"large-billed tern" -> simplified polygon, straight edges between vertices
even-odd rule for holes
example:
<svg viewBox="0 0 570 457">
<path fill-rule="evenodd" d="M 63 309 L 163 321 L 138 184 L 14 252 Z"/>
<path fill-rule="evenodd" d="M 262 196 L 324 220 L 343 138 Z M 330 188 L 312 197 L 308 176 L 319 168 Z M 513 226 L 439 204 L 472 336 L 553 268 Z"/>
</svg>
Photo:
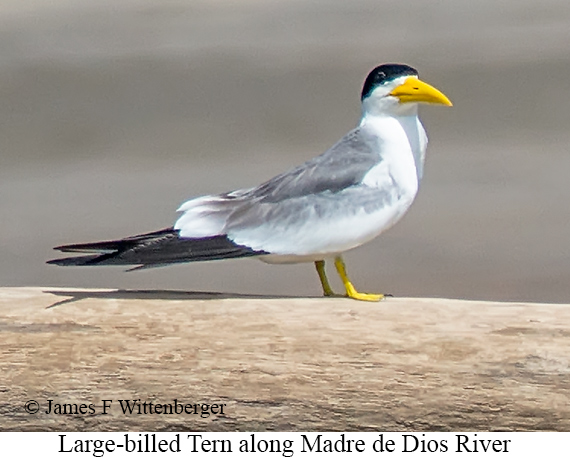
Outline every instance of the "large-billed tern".
<svg viewBox="0 0 570 457">
<path fill-rule="evenodd" d="M 358 292 L 349 279 L 341 254 L 372 240 L 400 220 L 410 207 L 416 195 L 422 177 L 427 141 L 426 133 L 418 117 L 418 103 L 451 105 L 450 100 L 440 91 L 418 79 L 418 71 L 404 64 L 382 64 L 368 74 L 361 93 L 362 117 L 359 125 L 323 154 L 256 187 L 191 199 L 180 206 L 181 216 L 171 228 L 118 240 L 55 247 L 62 252 L 79 252 L 91 254 L 52 260 L 48 263 L 67 266 L 118 265 L 135 265 L 135 269 L 179 263 L 255 256 L 266 263 L 289 263 L 314 262 L 326 297 L 334 295 L 325 273 L 325 260 L 333 260 L 349 298 L 378 302 L 384 295 Z"/>
</svg>

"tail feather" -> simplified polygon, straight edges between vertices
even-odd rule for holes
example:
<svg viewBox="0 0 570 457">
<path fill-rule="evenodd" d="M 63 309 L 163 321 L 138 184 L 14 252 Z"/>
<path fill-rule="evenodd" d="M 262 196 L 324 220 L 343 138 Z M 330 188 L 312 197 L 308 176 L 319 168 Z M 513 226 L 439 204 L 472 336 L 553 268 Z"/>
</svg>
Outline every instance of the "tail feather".
<svg viewBox="0 0 570 457">
<path fill-rule="evenodd" d="M 184 262 L 203 261 L 255 256 L 266 254 L 262 251 L 255 251 L 248 247 L 235 244 L 225 234 L 202 238 L 179 238 L 179 231 L 172 228 L 162 230 L 113 241 L 107 241 L 59 246 L 54 248 L 63 252 L 89 253 L 97 252 L 93 254 L 51 260 L 46 263 L 64 266 L 123 265 L 139 265 L 133 269 L 146 268 Z"/>
</svg>

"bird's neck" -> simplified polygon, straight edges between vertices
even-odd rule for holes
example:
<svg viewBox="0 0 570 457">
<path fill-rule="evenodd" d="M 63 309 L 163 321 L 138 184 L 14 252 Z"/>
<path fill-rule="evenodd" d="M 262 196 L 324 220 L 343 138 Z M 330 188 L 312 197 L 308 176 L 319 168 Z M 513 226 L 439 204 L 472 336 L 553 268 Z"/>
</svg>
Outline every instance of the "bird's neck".
<svg viewBox="0 0 570 457">
<path fill-rule="evenodd" d="M 405 115 L 381 114 L 372 114 L 366 111 L 361 119 L 360 128 L 364 129 L 377 138 L 383 150 L 389 150 L 398 151 L 397 155 L 409 153 L 412 155 L 416 170 L 418 182 L 422 179 L 423 169 L 427 144 L 427 137 L 424 129 L 419 119 L 417 109 L 409 111 Z"/>
<path fill-rule="evenodd" d="M 415 110 L 407 111 L 402 115 L 390 113 L 378 113 L 364 112 L 360 122 L 360 127 L 365 129 L 383 141 L 402 141 L 407 140 L 410 144 L 411 150 L 415 147 L 417 142 L 414 138 L 418 137 L 418 132 L 423 129 L 421 122 L 420 122 L 416 108 Z"/>
</svg>

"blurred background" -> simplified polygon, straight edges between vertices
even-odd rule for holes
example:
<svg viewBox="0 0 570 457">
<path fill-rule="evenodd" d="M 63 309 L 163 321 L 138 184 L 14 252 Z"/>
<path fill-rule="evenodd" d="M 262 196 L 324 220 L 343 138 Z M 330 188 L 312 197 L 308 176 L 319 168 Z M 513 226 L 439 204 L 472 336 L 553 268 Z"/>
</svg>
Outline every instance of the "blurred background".
<svg viewBox="0 0 570 457">
<path fill-rule="evenodd" d="M 191 197 L 255 185 L 327 149 L 359 122 L 361 85 L 369 70 L 381 62 L 403 62 L 418 68 L 421 78 L 448 94 L 455 107 L 421 107 L 422 119 L 430 137 L 424 181 L 416 202 L 403 221 L 375 241 L 346 255 L 350 275 L 360 290 L 411 296 L 570 303 L 570 238 L 570 3 L 566 0 L 492 0 L 306 1 L 284 0 L 95 0 L 4 0 L 0 9 L 0 285 L 132 288 L 319 296 L 320 286 L 312 264 L 273 267 L 251 259 L 183 265 L 125 274 L 121 268 L 61 268 L 44 264 L 58 254 L 51 247 L 61 244 L 113 239 L 172 226 L 178 205 Z"/>
</svg>

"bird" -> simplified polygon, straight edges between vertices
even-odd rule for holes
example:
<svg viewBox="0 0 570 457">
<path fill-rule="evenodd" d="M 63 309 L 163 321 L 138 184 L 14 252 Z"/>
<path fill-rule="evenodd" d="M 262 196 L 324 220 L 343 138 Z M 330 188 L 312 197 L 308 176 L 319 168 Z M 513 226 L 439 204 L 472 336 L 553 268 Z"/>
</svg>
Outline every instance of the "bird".
<svg viewBox="0 0 570 457">
<path fill-rule="evenodd" d="M 336 296 L 328 280 L 324 262 L 333 261 L 345 289 L 345 297 L 363 301 L 380 301 L 385 295 L 358 292 L 349 278 L 342 254 L 372 240 L 398 222 L 412 205 L 422 178 L 427 144 L 427 135 L 418 115 L 418 105 L 422 103 L 452 106 L 450 99 L 436 88 L 419 79 L 417 70 L 402 63 L 384 63 L 371 70 L 364 81 L 361 93 L 361 118 L 359 124 L 324 153 L 255 187 L 193 198 L 182 204 L 178 210 L 181 214 L 170 228 L 116 240 L 58 246 L 54 249 L 67 253 L 79 253 L 83 255 L 49 260 L 49 264 L 69 266 L 124 265 L 133 267 L 128 271 L 187 262 L 256 257 L 268 264 L 314 262 L 324 296 Z"/>
</svg>

